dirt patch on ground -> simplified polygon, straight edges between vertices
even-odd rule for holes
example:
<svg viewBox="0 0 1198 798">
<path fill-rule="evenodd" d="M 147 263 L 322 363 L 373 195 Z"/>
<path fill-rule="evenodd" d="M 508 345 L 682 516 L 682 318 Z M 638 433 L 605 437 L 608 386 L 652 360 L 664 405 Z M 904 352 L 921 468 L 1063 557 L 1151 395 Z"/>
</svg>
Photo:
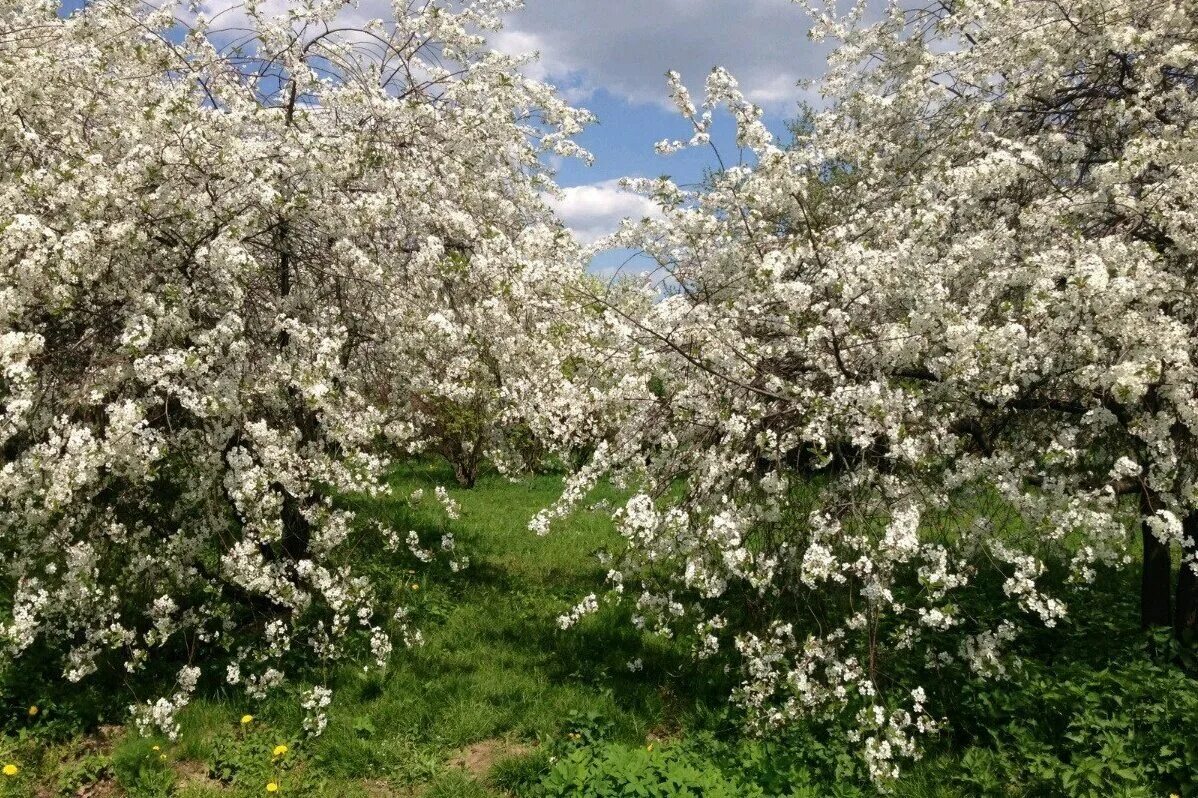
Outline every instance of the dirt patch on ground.
<svg viewBox="0 0 1198 798">
<path fill-rule="evenodd" d="M 486 776 L 497 761 L 526 754 L 533 749 L 529 746 L 497 738 L 477 742 L 458 750 L 447 761 L 448 766 L 463 769 L 473 777 L 481 779 Z"/>
<path fill-rule="evenodd" d="M 98 783 L 81 788 L 73 794 L 78 798 L 113 798 L 122 794 L 122 792 L 114 780 L 110 779 L 106 779 Z"/>
<path fill-rule="evenodd" d="M 682 729 L 676 725 L 657 725 L 647 731 L 645 739 L 647 743 L 659 744 L 666 743 L 678 740 L 682 737 Z"/>
<path fill-rule="evenodd" d="M 56 774 L 75 774 L 78 768 L 84 768 L 73 781 L 88 781 L 76 787 L 44 784 L 34 787 L 34 797 L 39 798 L 60 798 L 65 795 L 74 798 L 109 798 L 123 794 L 113 779 L 111 766 L 102 767 L 98 760 L 103 761 L 112 751 L 124 734 L 124 728 L 116 725 L 102 725 L 87 736 L 67 746 L 58 749 L 54 769 Z"/>
<path fill-rule="evenodd" d="M 113 798 L 122 794 L 115 782 L 110 779 L 106 779 L 96 783 L 80 787 L 74 791 L 66 793 L 55 787 L 43 786 L 36 787 L 34 795 L 38 798 L 59 798 L 64 795 L 69 795 L 73 798 Z"/>
<path fill-rule="evenodd" d="M 97 783 L 81 787 L 68 794 L 74 798 L 114 798 L 122 794 L 115 782 L 110 779 L 106 779 Z M 35 795 L 39 798 L 59 798 L 64 794 L 56 788 L 46 787 L 38 787 Z"/>
<path fill-rule="evenodd" d="M 222 782 L 210 776 L 208 767 L 205 763 L 193 760 L 180 760 L 175 762 L 173 768 L 176 774 L 178 782 L 178 787 L 201 786 L 213 790 L 225 791 L 226 787 Z"/>
</svg>

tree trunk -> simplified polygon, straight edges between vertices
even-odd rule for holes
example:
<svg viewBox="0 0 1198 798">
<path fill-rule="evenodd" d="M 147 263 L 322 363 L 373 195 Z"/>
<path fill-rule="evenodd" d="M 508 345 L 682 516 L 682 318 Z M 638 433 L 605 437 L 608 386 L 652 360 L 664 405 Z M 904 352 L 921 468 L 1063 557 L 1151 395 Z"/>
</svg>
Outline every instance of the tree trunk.
<svg viewBox="0 0 1198 798">
<path fill-rule="evenodd" d="M 478 470 L 478 464 L 473 457 L 454 463 L 455 477 L 459 485 L 466 488 L 472 488 L 476 485 Z"/>
<path fill-rule="evenodd" d="M 1190 512 L 1183 521 L 1183 548 L 1178 576 L 1174 627 L 1178 638 L 1185 641 L 1198 639 L 1198 574 L 1195 570 L 1196 562 L 1190 558 L 1198 554 L 1198 510 Z"/>
<path fill-rule="evenodd" d="M 281 544 L 283 552 L 292 563 L 308 558 L 311 539 L 311 526 L 304 514 L 300 501 L 280 487 L 284 494 L 282 512 L 283 532 Z"/>
<path fill-rule="evenodd" d="M 310 496 L 299 498 L 293 496 L 281 484 L 276 487 L 283 495 L 281 518 L 283 527 L 282 548 L 284 555 L 294 562 L 308 558 L 311 536 L 311 526 L 303 511 L 314 503 L 314 498 Z M 280 310 L 284 311 L 293 287 L 293 273 L 289 222 L 283 218 L 279 223 L 275 242 L 278 252 L 278 293 L 280 300 Z M 304 406 L 303 397 L 294 386 L 288 386 L 287 392 L 293 420 L 300 433 L 301 443 L 306 444 L 316 439 L 318 423 L 315 414 Z M 277 344 L 280 351 L 285 353 L 290 341 L 290 337 L 285 328 L 279 331 Z M 291 98 L 288 108 L 289 125 L 296 92 L 294 81 L 291 87 Z"/>
<path fill-rule="evenodd" d="M 1147 523 L 1142 521 L 1141 528 L 1143 551 L 1141 594 L 1141 628 L 1169 627 L 1173 621 L 1170 604 L 1170 584 L 1172 576 L 1170 548 L 1155 536 Z M 1154 511 L 1150 496 L 1145 491 L 1141 496 L 1141 512 L 1144 517 L 1150 516 Z"/>
</svg>

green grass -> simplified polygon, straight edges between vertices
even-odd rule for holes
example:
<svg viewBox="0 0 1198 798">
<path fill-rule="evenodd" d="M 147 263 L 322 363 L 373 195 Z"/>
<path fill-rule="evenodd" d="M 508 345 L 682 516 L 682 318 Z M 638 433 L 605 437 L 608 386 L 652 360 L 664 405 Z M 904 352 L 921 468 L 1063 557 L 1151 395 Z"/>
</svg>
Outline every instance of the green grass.
<svg viewBox="0 0 1198 798">
<path fill-rule="evenodd" d="M 208 693 L 185 709 L 178 741 L 139 737 L 129 728 L 96 729 L 95 719 L 120 717 L 120 705 L 101 693 L 57 696 L 24 731 L 5 735 L 0 756 L 26 768 L 19 777 L 0 781 L 0 796 L 76 795 L 197 798 L 262 795 L 273 780 L 282 796 L 470 798 L 509 796 L 775 795 L 856 798 L 877 793 L 863 779 L 855 748 L 832 728 L 800 727 L 784 737 L 763 741 L 746 738 L 726 706 L 727 676 L 699 668 L 679 646 L 637 632 L 624 609 L 609 607 L 565 633 L 555 619 L 587 593 L 603 590 L 604 570 L 593 554 L 620 544 L 606 512 L 581 509 L 543 538 L 527 531 L 530 516 L 558 498 L 561 479 L 542 475 L 514 481 L 486 473 L 473 490 L 449 489 L 461 506 L 461 518 L 450 522 L 438 509 L 412 510 L 403 499 L 414 490 L 453 485 L 450 469 L 434 463 L 414 463 L 392 475 L 393 499 L 360 506 L 402 532 L 413 528 L 427 541 L 451 531 L 472 565 L 457 575 L 442 566 L 411 570 L 376 552 L 360 551 L 358 567 L 372 576 L 385 598 L 408 604 L 426 642 L 416 649 L 397 649 L 386 672 L 349 664 L 332 673 L 308 672 L 304 678 L 334 688 L 328 728 L 320 738 L 306 739 L 296 694 L 302 683 L 263 705 L 251 706 L 240 691 Z M 1078 608 L 1070 631 L 1028 637 L 1029 673 L 1022 682 L 943 686 L 961 717 L 892 791 L 898 798 L 972 798 L 976 796 L 1151 795 L 1135 789 L 1136 779 L 1163 770 L 1146 761 L 1146 746 L 1179 749 L 1168 757 L 1191 757 L 1198 772 L 1198 747 L 1189 750 L 1170 720 L 1177 707 L 1198 711 L 1198 689 L 1171 664 L 1153 664 L 1135 653 L 1143 639 L 1135 629 L 1134 588 L 1118 584 Z M 1068 786 L 1098 769 L 1105 786 L 1133 771 L 1124 791 Z M 587 502 L 620 499 L 611 488 L 598 488 Z M 671 792 L 637 792 L 639 783 L 670 786 Z M 3 704 L 19 715 L 21 698 L 5 696 Z M 1124 758 L 1110 774 L 1101 770 L 1112 757 Z M 642 658 L 645 670 L 632 674 L 626 664 Z M 280 742 L 289 748 L 282 758 L 270 753 Z M 256 719 L 243 727 L 238 720 L 249 711 Z M 1125 654 L 1121 664 L 1110 665 L 1115 651 Z M 62 731 L 89 727 L 85 736 Z"/>
<path fill-rule="evenodd" d="M 334 697 L 325 734 L 310 742 L 301 735 L 302 712 L 293 697 L 269 701 L 265 707 L 251 707 L 238 692 L 196 700 L 181 716 L 182 731 L 176 743 L 127 735 L 111 754 L 123 766 L 116 779 L 134 794 L 155 794 L 137 786 L 137 766 L 157 744 L 181 774 L 203 773 L 215 759 L 245 760 L 233 791 L 261 795 L 269 774 L 250 765 L 262 756 L 237 723 L 242 714 L 253 711 L 264 749 L 274 740 L 287 743 L 305 793 L 331 795 L 404 794 L 403 788 L 419 786 L 424 796 L 502 795 L 485 777 L 491 761 L 503 761 L 508 773 L 531 768 L 522 781 L 531 782 L 548 764 L 534 753 L 544 742 L 564 733 L 572 718 L 594 716 L 610 724 L 613 739 L 641 745 L 652 729 L 677 726 L 690 709 L 678 698 L 684 677 L 669 677 L 686 658 L 653 640 L 644 640 L 619 609 L 607 609 L 570 632 L 559 631 L 554 620 L 587 593 L 601 588 L 605 573 L 591 554 L 619 542 L 606 513 L 582 510 L 548 536 L 539 538 L 526 528 L 532 514 L 551 503 L 561 491 L 561 478 L 539 475 L 513 482 L 493 473 L 484 475 L 473 490 L 449 489 L 462 506 L 460 519 L 448 522 L 439 511 L 413 512 L 401 498 L 367 508 L 404 530 L 413 528 L 426 540 L 451 530 L 471 566 L 456 575 L 438 567 L 408 573 L 368 559 L 364 566 L 410 605 L 426 642 L 420 647 L 396 650 L 386 673 L 347 666 L 329 675 Z M 397 471 L 392 478 L 395 497 L 452 483 L 452 473 L 438 464 L 416 463 Z M 180 777 L 182 796 L 230 795 L 230 791 L 204 779 Z M 487 755 L 463 770 L 453 764 L 471 744 L 487 741 Z M 658 664 L 657 677 L 629 673 L 625 663 L 636 656 Z M 601 488 L 592 500 L 615 497 Z"/>
</svg>

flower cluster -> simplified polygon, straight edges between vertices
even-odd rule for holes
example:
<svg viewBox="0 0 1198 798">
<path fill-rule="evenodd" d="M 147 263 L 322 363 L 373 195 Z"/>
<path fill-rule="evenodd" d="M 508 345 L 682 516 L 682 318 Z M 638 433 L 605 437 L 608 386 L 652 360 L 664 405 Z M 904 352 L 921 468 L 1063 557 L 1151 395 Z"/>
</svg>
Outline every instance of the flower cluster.
<svg viewBox="0 0 1198 798">
<path fill-rule="evenodd" d="M 1198 629 L 1198 271 L 1198 186 L 1192 155 L 1198 145 L 1198 6 L 1190 0 L 1140 5 L 1122 0 L 963 0 L 914 9 L 892 2 L 877 22 L 810 8 L 817 37 L 838 40 L 817 109 L 799 121 L 793 142 L 774 142 L 727 72 L 713 71 L 700 107 L 672 73 L 670 89 L 692 135 L 658 145 L 663 152 L 710 144 L 711 116 L 724 106 L 736 123 L 743 156 L 693 190 L 662 180 L 628 182 L 660 203 L 662 218 L 627 226 L 607 244 L 644 250 L 658 263 L 666 296 L 633 314 L 616 302 L 608 310 L 628 371 L 619 384 L 621 421 L 569 484 L 562 503 L 533 520 L 540 533 L 605 474 L 638 489 L 615 517 L 627 545 L 613 561 L 612 598 L 635 595 L 637 623 L 666 634 L 693 634 L 697 653 L 726 652 L 742 664 L 739 700 L 763 728 L 832 711 L 856 718 L 863 754 L 879 781 L 893 776 L 899 760 L 916 755 L 915 738 L 938 727 L 919 684 L 886 677 L 897 651 L 924 652 L 927 680 L 957 671 L 999 678 L 1016 663 L 1006 652 L 1024 627 L 1060 625 L 1069 610 L 1062 591 L 1083 589 L 1105 569 L 1128 564 L 1128 537 L 1139 524 L 1144 547 L 1145 623 Z M 997 593 L 997 615 L 962 612 L 965 602 L 987 590 Z M 1170 545 L 1184 552 L 1178 575 L 1170 574 Z M 593 609 L 589 597 L 563 623 Z M 1172 616 L 1169 584 L 1178 584 Z"/>
<path fill-rule="evenodd" d="M 496 428 L 518 430 L 520 440 L 570 440 L 570 397 L 547 399 L 535 425 L 521 414 L 565 380 L 558 341 L 596 312 L 563 299 L 584 277 L 576 247 L 542 200 L 552 186 L 540 155 L 585 156 L 570 139 L 590 119 L 520 72 L 522 61 L 488 49 L 481 32 L 496 26 L 507 0 L 396 4 L 394 19 L 364 21 L 345 3 L 316 0 L 239 6 L 208 17 L 179 5 L 103 0 L 68 15 L 43 0 L 16 0 L 0 10 L 0 415 L 0 539 L 7 586 L 0 636 L 3 657 L 14 659 L 41 645 L 63 651 L 63 675 L 76 682 L 116 659 L 135 676 L 156 658 L 208 663 L 184 670 L 172 695 L 134 708 L 140 725 L 174 733 L 176 712 L 209 670 L 258 697 L 278 685 L 295 661 L 326 662 L 366 649 L 381 663 L 391 653 L 387 613 L 349 555 L 373 527 L 337 501 L 347 494 L 379 495 L 388 453 L 456 436 L 491 457 L 508 450 Z M 450 405 L 487 421 L 458 436 L 433 423 Z M 310 731 L 319 732 L 327 696 L 312 695 Z M 440 490 L 436 497 L 452 517 L 457 505 Z M 401 623 L 400 637 L 419 639 Z"/>
</svg>

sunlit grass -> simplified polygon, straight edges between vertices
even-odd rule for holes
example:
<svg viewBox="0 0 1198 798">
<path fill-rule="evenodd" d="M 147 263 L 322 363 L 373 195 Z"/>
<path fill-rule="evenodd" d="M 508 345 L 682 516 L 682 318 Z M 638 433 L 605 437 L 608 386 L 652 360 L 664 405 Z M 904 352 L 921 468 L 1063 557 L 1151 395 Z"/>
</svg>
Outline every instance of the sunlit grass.
<svg viewBox="0 0 1198 798">
<path fill-rule="evenodd" d="M 473 490 L 457 489 L 447 466 L 419 461 L 400 468 L 391 476 L 392 498 L 357 506 L 403 532 L 412 528 L 426 541 L 451 531 L 471 567 L 457 574 L 442 565 L 414 568 L 371 548 L 355 552 L 355 567 L 371 575 L 385 599 L 409 605 L 426 642 L 415 649 L 397 649 L 385 671 L 349 663 L 328 674 L 300 662 L 283 694 L 253 706 L 238 687 L 213 687 L 182 713 L 180 739 L 140 738 L 132 729 L 102 725 L 121 711 L 104 692 L 53 695 L 25 724 L 66 730 L 47 737 L 6 737 L 6 754 L 22 764 L 22 773 L 1 785 L 12 795 L 69 794 L 92 783 L 133 798 L 206 798 L 276 794 L 329 798 L 537 796 L 556 760 L 578 750 L 593 753 L 598 769 L 642 763 L 659 774 L 680 767 L 721 792 L 855 798 L 875 793 L 848 761 L 855 758 L 852 747 L 811 726 L 784 738 L 756 740 L 746 734 L 726 705 L 732 675 L 693 663 L 684 645 L 642 634 L 629 621 L 627 608 L 607 607 L 565 633 L 555 619 L 588 593 L 603 591 L 605 570 L 594 554 L 622 544 L 608 516 L 620 493 L 602 486 L 545 538 L 528 531 L 529 518 L 558 497 L 563 482 L 552 474 L 512 480 L 485 473 Z M 1025 638 L 1024 649 L 1039 681 L 1019 689 L 1056 691 L 1050 680 L 1060 674 L 1064 691 L 1089 683 L 1112 684 L 1132 695 L 1141 671 L 1189 701 L 1185 682 L 1169 682 L 1169 671 L 1126 670 L 1102 676 L 1113 651 L 1131 652 L 1139 643 L 1134 585 L 1112 578 L 1073 611 L 1063 630 Z M 890 794 L 904 798 L 963 798 L 980 794 L 981 776 L 999 755 L 987 734 L 1042 734 L 1035 717 L 1016 717 L 1030 732 L 991 730 L 967 717 L 928 744 L 928 757 L 910 768 Z M 327 730 L 316 740 L 305 737 L 297 695 L 306 682 L 334 688 Z M 977 515 L 1002 517 L 983 497 L 926 522 L 933 534 L 954 534 Z M 461 507 L 460 519 L 450 520 L 434 506 L 410 507 L 405 496 L 444 484 Z M 1002 796 L 1039 796 L 1047 793 L 995 776 Z M 962 685 L 944 684 L 938 692 L 948 702 L 962 701 Z M 1060 724 L 1070 709 L 1063 705 L 1046 723 Z M 632 674 L 626 663 L 642 659 L 645 669 Z M 1008 521 L 1008 532 L 1019 535 L 1022 527 Z M 996 696 L 1016 688 L 995 684 Z M 11 711 L 28 713 L 27 701 Z M 579 738 L 589 728 L 602 734 Z"/>
</svg>

